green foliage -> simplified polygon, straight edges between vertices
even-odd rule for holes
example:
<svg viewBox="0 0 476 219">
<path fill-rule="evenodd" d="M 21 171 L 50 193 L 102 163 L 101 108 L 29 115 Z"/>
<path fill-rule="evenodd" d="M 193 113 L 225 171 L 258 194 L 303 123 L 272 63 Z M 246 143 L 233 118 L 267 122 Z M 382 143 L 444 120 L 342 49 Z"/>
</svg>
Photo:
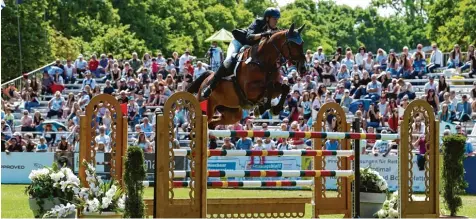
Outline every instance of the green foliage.
<svg viewBox="0 0 476 219">
<path fill-rule="evenodd" d="M 468 186 L 466 181 L 464 179 L 464 168 L 463 164 L 465 148 L 466 137 L 459 135 L 451 135 L 443 138 L 443 167 L 442 172 L 443 196 L 446 204 L 451 213 L 451 216 L 456 216 L 457 211 L 461 208 L 463 204 L 460 196 L 459 195 L 464 193 L 465 188 Z"/>
<path fill-rule="evenodd" d="M 143 201 L 143 197 L 144 189 L 143 182 L 146 176 L 146 168 L 144 164 L 144 156 L 143 152 L 141 148 L 137 146 L 130 146 L 127 151 L 127 155 L 125 159 L 125 171 L 123 177 L 126 187 L 126 195 L 125 208 L 126 210 L 124 216 L 126 218 L 143 218 L 145 215 L 145 206 Z"/>
<path fill-rule="evenodd" d="M 388 185 L 386 181 L 378 172 L 373 170 L 369 167 L 367 168 L 361 168 L 360 171 L 360 189 L 359 187 L 360 192 L 377 193 L 384 193 L 388 192 Z"/>
</svg>

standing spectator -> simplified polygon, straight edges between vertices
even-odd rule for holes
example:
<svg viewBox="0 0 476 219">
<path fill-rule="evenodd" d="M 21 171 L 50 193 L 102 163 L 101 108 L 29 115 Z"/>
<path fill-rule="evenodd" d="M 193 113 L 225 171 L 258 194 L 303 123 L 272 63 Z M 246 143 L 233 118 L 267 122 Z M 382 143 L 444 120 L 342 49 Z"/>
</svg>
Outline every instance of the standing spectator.
<svg viewBox="0 0 476 219">
<path fill-rule="evenodd" d="M 51 118 L 53 116 L 57 116 L 57 118 L 62 118 L 63 113 L 63 109 L 65 102 L 64 98 L 62 97 L 60 92 L 56 92 L 55 95 L 55 97 L 50 100 L 48 104 L 48 106 L 49 110 L 47 114 L 47 118 Z"/>
<path fill-rule="evenodd" d="M 429 73 L 433 73 L 434 71 L 434 69 L 439 68 L 442 66 L 443 66 L 443 55 L 441 51 L 437 48 L 437 44 L 432 44 L 432 52 L 430 58 L 430 64 L 426 66 L 426 72 Z"/>
<path fill-rule="evenodd" d="M 79 75 L 80 78 L 83 78 L 83 73 L 86 72 L 88 63 L 83 59 L 83 55 L 81 54 L 80 54 L 74 64 L 76 71 Z"/>
<path fill-rule="evenodd" d="M 84 90 L 86 85 L 87 85 L 93 89 L 95 88 L 96 84 L 96 80 L 93 78 L 92 77 L 91 73 L 89 70 L 85 72 L 85 74 L 86 78 L 83 80 L 81 89 Z"/>
<path fill-rule="evenodd" d="M 142 65 L 142 61 L 138 58 L 138 56 L 136 52 L 133 52 L 132 55 L 132 59 L 129 60 L 129 63 L 131 67 L 132 68 L 134 73 L 136 73 Z"/>
<path fill-rule="evenodd" d="M 313 55 L 312 60 L 314 61 L 316 60 L 320 62 L 321 63 L 325 62 L 326 60 L 325 54 L 321 51 L 323 51 L 323 47 L 321 46 L 320 45 L 317 49 L 317 50 Z"/>
<path fill-rule="evenodd" d="M 223 61 L 223 52 L 221 48 L 219 46 L 218 48 L 218 43 L 215 41 L 213 41 L 211 46 L 208 52 L 207 53 L 207 57 L 211 58 L 209 62 L 211 66 L 211 70 L 215 72 L 217 71 Z"/>
<path fill-rule="evenodd" d="M 95 74 L 95 77 L 98 78 L 100 77 L 100 73 L 98 69 L 99 63 L 95 54 L 94 53 L 88 63 L 88 70 Z"/>
<path fill-rule="evenodd" d="M 188 62 L 190 62 L 196 57 L 194 57 L 190 55 L 190 51 L 187 49 L 184 54 L 180 57 L 179 61 L 179 65 L 180 73 L 185 73 L 188 71 L 185 69 L 187 61 Z"/>
</svg>

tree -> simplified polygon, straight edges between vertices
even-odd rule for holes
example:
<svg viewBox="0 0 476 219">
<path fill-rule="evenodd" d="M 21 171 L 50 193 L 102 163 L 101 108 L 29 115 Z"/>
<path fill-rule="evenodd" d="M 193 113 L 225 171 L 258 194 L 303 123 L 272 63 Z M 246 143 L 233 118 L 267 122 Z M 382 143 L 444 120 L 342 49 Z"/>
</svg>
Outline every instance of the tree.
<svg viewBox="0 0 476 219">
<path fill-rule="evenodd" d="M 122 58 L 130 58 L 132 52 L 136 52 L 139 54 L 143 54 L 148 51 L 144 41 L 136 37 L 136 34 L 129 31 L 129 25 L 122 26 L 111 26 L 107 28 L 104 35 L 101 35 L 95 38 L 94 39 L 91 44 L 90 52 L 98 53 L 103 52 L 111 53 Z"/>
<path fill-rule="evenodd" d="M 257 16 L 262 17 L 264 12 L 266 8 L 271 7 L 276 7 L 277 5 L 276 1 L 270 0 L 245 0 L 244 3 L 245 8 L 251 12 L 255 17 Z"/>
<path fill-rule="evenodd" d="M 25 72 L 31 71 L 52 61 L 54 59 L 51 55 L 50 46 L 48 40 L 48 24 L 44 20 L 45 11 L 47 6 L 47 0 L 33 0 L 29 1 L 25 1 L 17 7 L 14 3 L 7 2 L 7 6 L 2 9 L 2 33 L 1 35 L 2 47 L 1 51 L 2 55 L 1 61 L 2 77 L 2 82 L 21 75 L 22 71 Z M 20 51 L 18 41 L 17 20 L 17 16 L 20 16 L 21 45 L 22 63 L 23 67 L 21 71 L 20 60 Z"/>
</svg>

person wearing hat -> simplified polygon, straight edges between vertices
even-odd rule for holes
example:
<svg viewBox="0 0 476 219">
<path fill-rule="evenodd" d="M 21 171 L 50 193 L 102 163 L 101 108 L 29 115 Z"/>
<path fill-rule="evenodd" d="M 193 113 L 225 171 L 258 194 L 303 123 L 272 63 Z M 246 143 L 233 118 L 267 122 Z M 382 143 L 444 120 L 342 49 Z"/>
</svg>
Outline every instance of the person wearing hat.
<svg viewBox="0 0 476 219">
<path fill-rule="evenodd" d="M 382 154 L 383 157 L 385 157 L 390 153 L 391 149 L 391 147 L 388 140 L 377 140 L 374 145 L 372 149 L 372 154 L 373 152 L 374 156 L 379 156 L 377 155 Z M 382 129 L 381 134 L 387 134 L 387 130 L 383 130 Z"/>
<path fill-rule="evenodd" d="M 83 55 L 81 54 L 80 54 L 74 63 L 74 68 L 75 66 L 76 71 L 79 75 L 80 78 L 83 78 L 83 74 L 87 69 L 87 67 L 88 63 L 83 59 Z"/>
<path fill-rule="evenodd" d="M 217 41 L 212 41 L 212 44 L 208 52 L 207 53 L 206 57 L 209 57 L 209 62 L 211 66 L 211 70 L 215 72 L 217 71 L 223 61 L 223 52 L 222 50 L 218 45 Z"/>
<path fill-rule="evenodd" d="M 324 47 L 320 46 L 316 49 L 318 50 L 314 53 L 312 58 L 313 62 L 317 60 L 318 61 L 321 63 L 325 62 L 326 60 L 325 54 L 323 52 L 323 48 Z"/>
<path fill-rule="evenodd" d="M 86 85 L 89 85 L 93 90 L 96 86 L 96 80 L 93 78 L 92 77 L 91 71 L 87 70 L 84 74 L 85 74 L 86 78 L 83 80 L 81 89 L 84 90 Z"/>
<path fill-rule="evenodd" d="M 212 92 L 212 90 L 217 86 L 219 81 L 223 78 L 233 73 L 232 70 L 235 61 L 234 59 L 234 55 L 239 52 L 240 48 L 244 45 L 248 45 L 252 46 L 259 43 L 262 38 L 266 37 L 270 37 L 274 32 L 278 30 L 278 22 L 281 14 L 279 8 L 270 7 L 265 10 L 262 18 L 255 19 L 255 21 L 245 30 L 233 30 L 234 39 L 230 43 L 227 51 L 227 55 L 225 59 L 222 64 L 216 72 L 209 86 L 203 91 L 202 95 L 206 100 Z"/>
</svg>

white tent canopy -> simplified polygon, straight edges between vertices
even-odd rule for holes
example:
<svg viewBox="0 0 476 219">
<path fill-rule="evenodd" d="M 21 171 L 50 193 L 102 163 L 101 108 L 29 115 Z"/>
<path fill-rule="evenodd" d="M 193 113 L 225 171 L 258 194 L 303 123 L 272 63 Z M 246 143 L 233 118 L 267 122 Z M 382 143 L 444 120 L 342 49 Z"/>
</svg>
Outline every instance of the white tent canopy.
<svg viewBox="0 0 476 219">
<path fill-rule="evenodd" d="M 229 42 L 234 39 L 234 38 L 231 32 L 228 31 L 223 28 L 222 29 L 215 33 L 204 41 L 207 42 L 215 41 L 219 42 Z"/>
</svg>

